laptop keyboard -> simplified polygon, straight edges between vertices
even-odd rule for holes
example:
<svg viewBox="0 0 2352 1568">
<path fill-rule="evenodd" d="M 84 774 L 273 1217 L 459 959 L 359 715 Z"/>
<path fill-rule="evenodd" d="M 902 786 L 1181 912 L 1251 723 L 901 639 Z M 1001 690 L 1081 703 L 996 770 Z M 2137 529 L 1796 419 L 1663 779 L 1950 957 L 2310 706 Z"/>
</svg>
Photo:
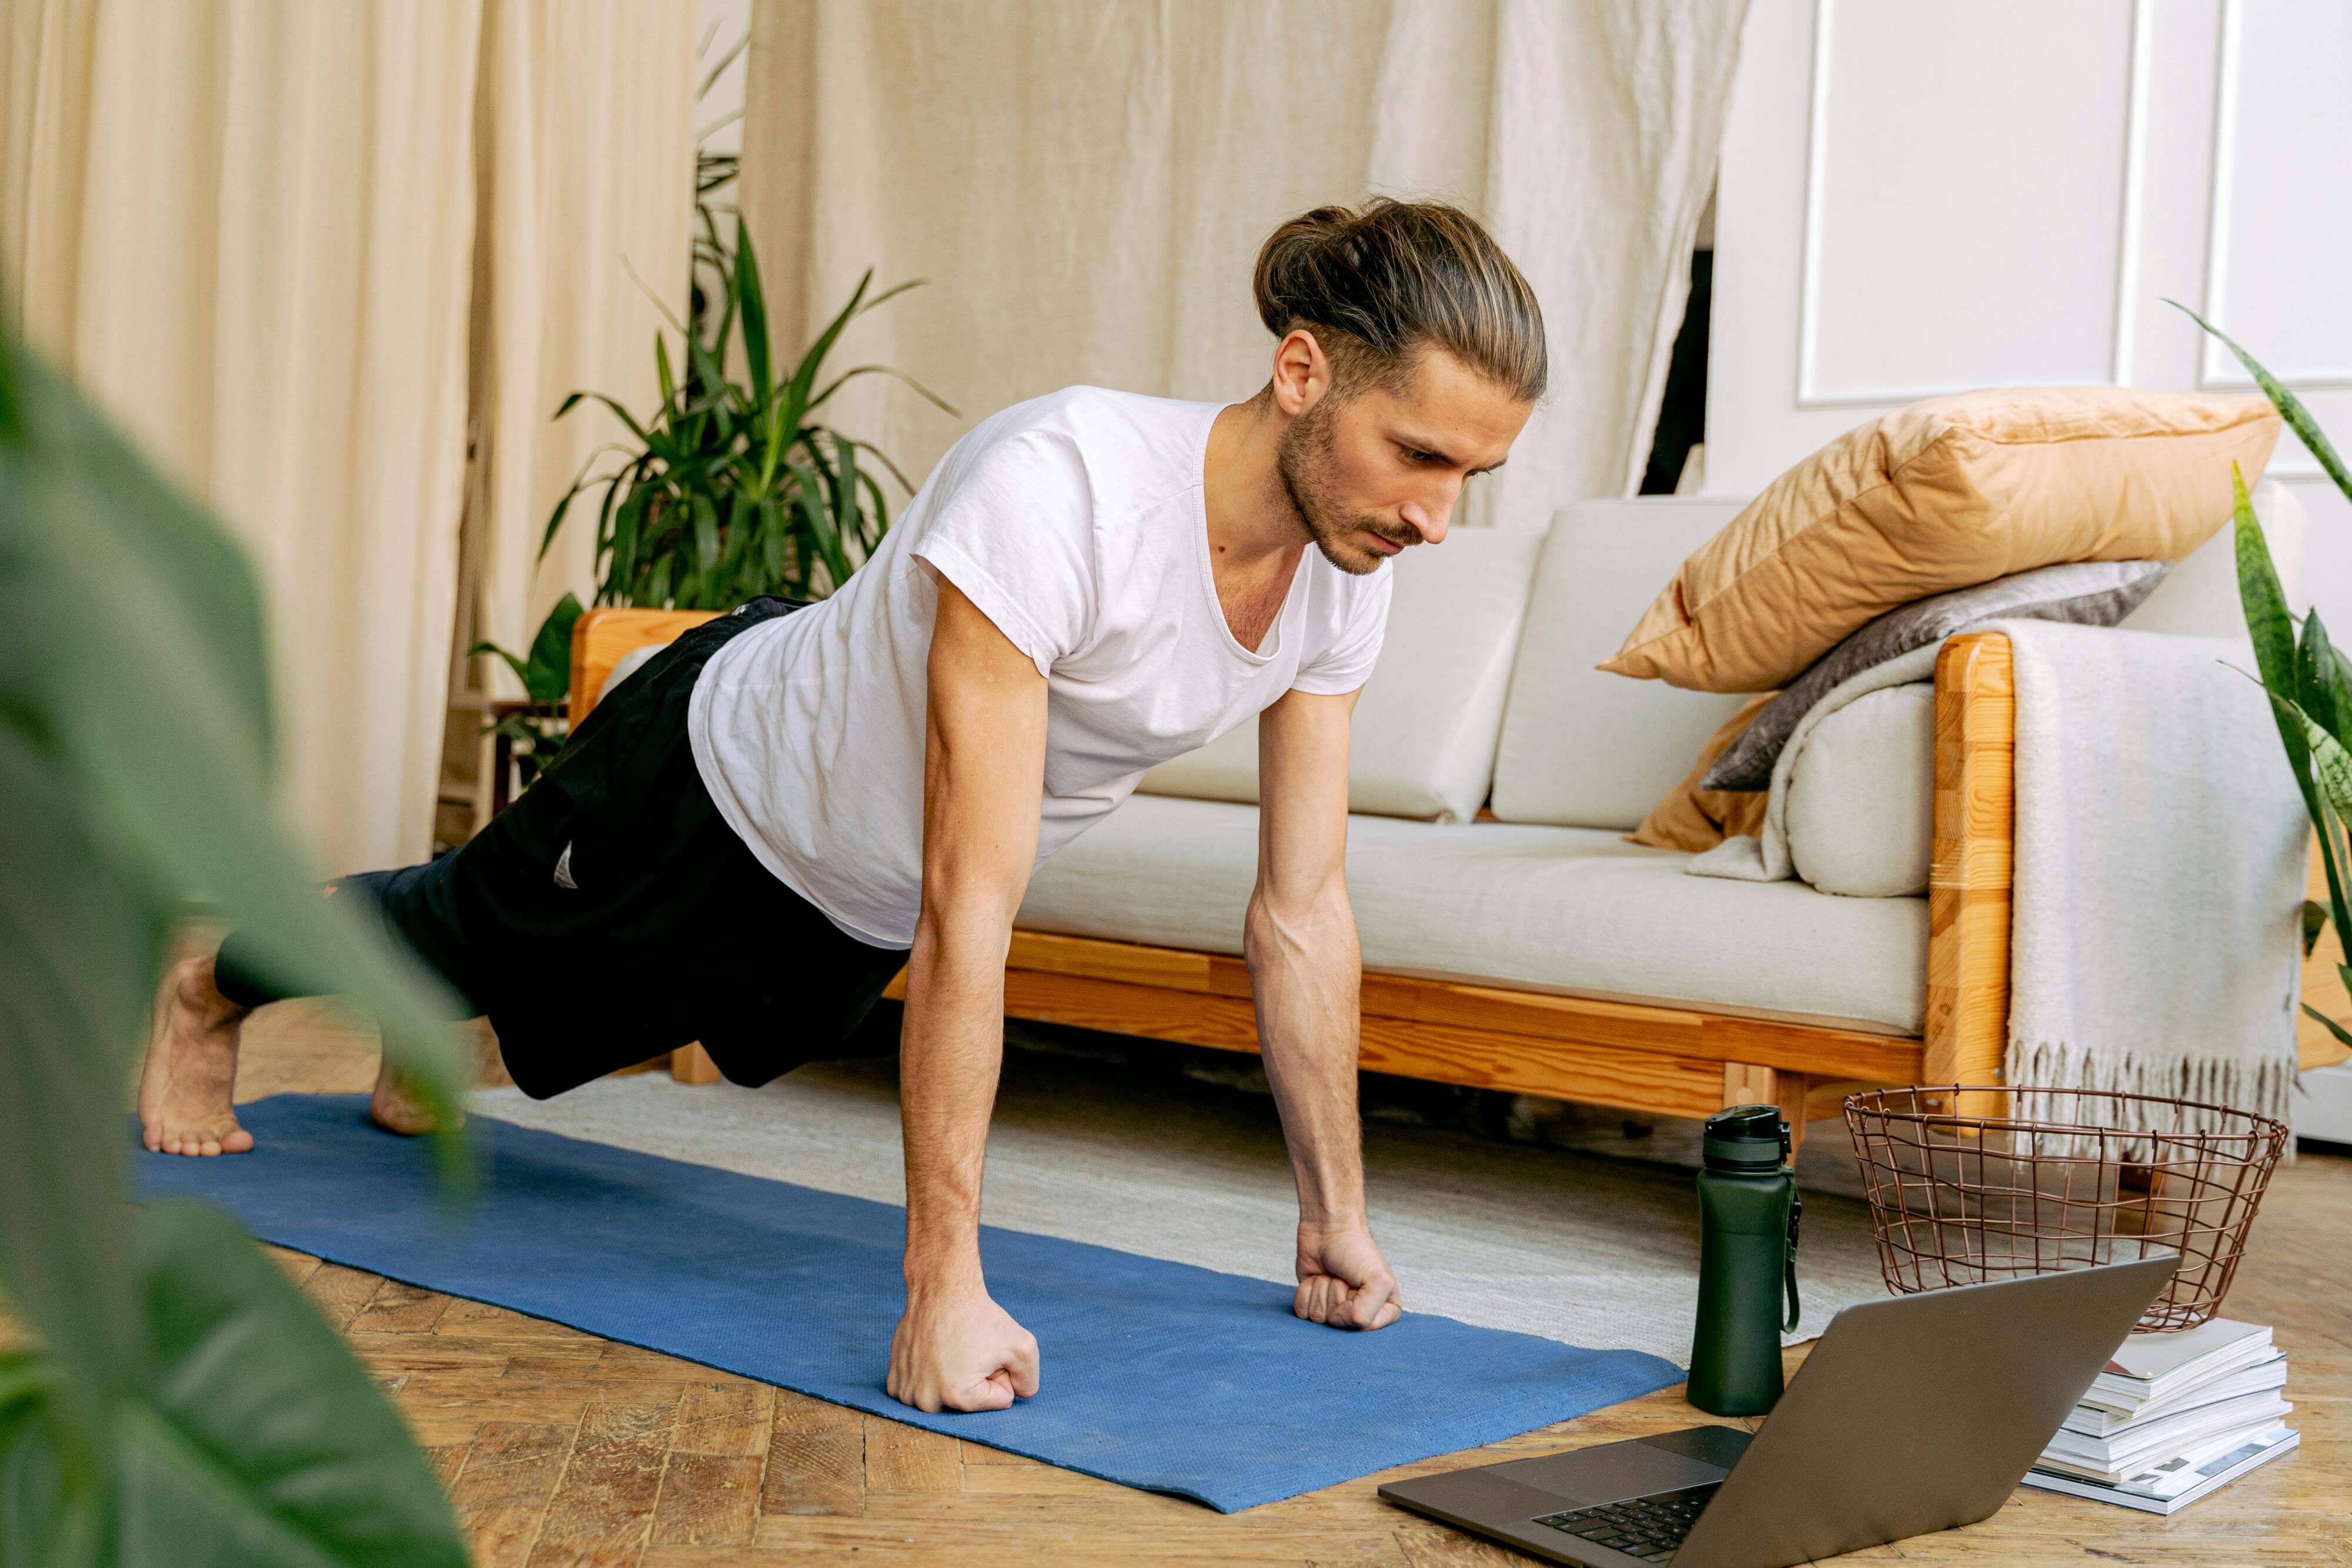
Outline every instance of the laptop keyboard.
<svg viewBox="0 0 2352 1568">
<path fill-rule="evenodd" d="M 1670 1560 L 1721 1483 L 1709 1484 L 1538 1517 L 1530 1522 L 1552 1528 L 1576 1538 L 1650 1562 L 1662 1563 Z"/>
</svg>

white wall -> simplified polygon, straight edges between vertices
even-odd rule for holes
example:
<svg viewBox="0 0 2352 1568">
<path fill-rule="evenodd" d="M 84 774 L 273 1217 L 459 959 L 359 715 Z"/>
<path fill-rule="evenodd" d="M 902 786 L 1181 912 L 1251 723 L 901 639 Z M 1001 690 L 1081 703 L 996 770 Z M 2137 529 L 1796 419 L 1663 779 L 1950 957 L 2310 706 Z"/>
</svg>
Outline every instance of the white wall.
<svg viewBox="0 0 2352 1568">
<path fill-rule="evenodd" d="M 2297 389 L 2340 442 L 2352 444 L 2352 6 L 2331 0 L 1980 0 L 1963 7 L 1922 0 L 1753 0 L 1726 140 L 1718 194 L 1706 478 L 1709 494 L 1745 495 L 1841 432 L 1912 399 L 1962 388 L 2021 384 L 2098 384 L 2252 391 L 2249 378 L 2164 299 L 2185 301 L 2229 330 Z M 2273 475 L 2294 483 L 2313 520 L 2305 584 L 2330 623 L 2352 633 L 2352 511 L 2291 438 L 2273 459 Z"/>
</svg>

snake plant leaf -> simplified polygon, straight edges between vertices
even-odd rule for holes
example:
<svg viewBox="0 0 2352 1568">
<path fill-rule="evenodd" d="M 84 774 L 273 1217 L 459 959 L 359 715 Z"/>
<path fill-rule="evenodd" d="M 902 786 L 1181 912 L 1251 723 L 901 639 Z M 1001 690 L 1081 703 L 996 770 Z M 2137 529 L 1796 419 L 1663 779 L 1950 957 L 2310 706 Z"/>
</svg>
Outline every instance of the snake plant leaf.
<svg viewBox="0 0 2352 1568">
<path fill-rule="evenodd" d="M 2294 623 L 2261 527 L 2252 510 L 2242 474 L 2233 464 L 2234 546 L 2242 602 L 2263 685 L 2274 695 L 2293 699 L 2300 689 L 2295 668 L 2296 648 Z M 2301 726 L 2283 711 L 2274 715 L 2290 765 L 2310 810 L 2315 817 L 2319 808 L 2311 779 L 2309 748 Z"/>
<path fill-rule="evenodd" d="M 2334 1019 L 2307 1004 L 2303 1004 L 2302 1009 L 2305 1014 L 2323 1025 L 2341 1044 L 2352 1049 L 2352 1033 Z"/>
<path fill-rule="evenodd" d="M 2237 342 L 2187 306 L 2176 301 L 2168 301 L 2189 316 L 2200 328 L 2223 343 L 2242 364 L 2290 428 L 2347 497 L 2352 499 L 2352 478 L 2326 436 L 2297 396 Z"/>
<path fill-rule="evenodd" d="M 2302 904 L 2302 951 L 2307 959 L 2316 946 L 2318 938 L 2326 928 L 2330 915 L 2327 906 L 2308 899 Z"/>
<path fill-rule="evenodd" d="M 2340 742 L 2352 743 L 2352 735 L 2347 735 L 2347 724 L 2352 721 L 2352 688 L 2340 684 L 2343 675 L 2340 656 L 2328 637 L 2320 613 L 2315 608 L 2305 615 L 2296 647 L 2294 667 L 2297 698 L 2307 713 Z"/>
<path fill-rule="evenodd" d="M 2331 904 L 2341 930 L 2352 930 L 2352 907 L 2347 907 L 2345 865 L 2330 821 L 2344 815 L 2340 802 L 2332 809 L 2314 774 L 2314 749 L 2297 698 L 2306 693 L 2305 664 L 2313 665 L 2311 679 L 2336 719 L 2352 716 L 2352 703 L 2338 701 L 2341 660 L 2315 614 L 2307 618 L 2305 637 L 2298 642 L 2279 580 L 2241 471 L 2232 464 L 2234 545 L 2242 607 L 2263 685 L 2275 700 L 2284 696 L 2295 706 L 2294 714 L 2274 706 L 2273 715 L 2296 786 L 2318 832 L 2321 857 Z M 2335 737 L 2334 729 L 2318 726 L 2321 734 Z"/>
<path fill-rule="evenodd" d="M 2339 817 L 2352 817 L 2352 754 L 2294 700 L 2274 691 L 2269 694 L 2275 706 L 2301 725 L 2318 785 L 2327 803 Z"/>
<path fill-rule="evenodd" d="M 2315 608 L 2306 614 L 2296 648 L 2295 676 L 2300 703 L 2315 722 L 2341 746 L 2352 740 L 2347 727 L 2352 721 L 2352 686 L 2345 683 L 2341 656 L 2328 638 L 2320 612 Z M 2306 801 L 2323 808 L 2313 814 L 2326 878 L 2334 909 L 2344 918 L 2343 929 L 2352 930 L 2352 912 L 2345 909 L 2344 866 L 2340 810 L 2327 808 L 2326 802 Z"/>
</svg>

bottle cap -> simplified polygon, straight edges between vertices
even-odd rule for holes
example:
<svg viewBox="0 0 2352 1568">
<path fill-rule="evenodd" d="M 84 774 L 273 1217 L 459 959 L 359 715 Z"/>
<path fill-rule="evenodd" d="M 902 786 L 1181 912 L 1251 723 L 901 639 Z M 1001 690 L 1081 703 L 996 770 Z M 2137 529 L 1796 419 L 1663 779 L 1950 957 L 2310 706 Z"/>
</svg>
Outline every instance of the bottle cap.
<svg viewBox="0 0 2352 1568">
<path fill-rule="evenodd" d="M 1779 1167 L 1785 1160 L 1789 1145 L 1789 1130 L 1778 1105 L 1750 1104 L 1728 1108 L 1708 1118 L 1704 1126 L 1703 1154 L 1707 1166 L 1738 1169 L 1768 1170 Z"/>
</svg>

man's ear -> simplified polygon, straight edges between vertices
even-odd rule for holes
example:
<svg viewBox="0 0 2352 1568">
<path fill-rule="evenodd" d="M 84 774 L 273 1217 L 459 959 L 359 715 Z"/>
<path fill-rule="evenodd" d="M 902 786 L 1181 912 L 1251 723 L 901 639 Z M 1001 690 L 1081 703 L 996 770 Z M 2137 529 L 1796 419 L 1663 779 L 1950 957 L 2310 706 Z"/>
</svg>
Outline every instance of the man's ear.
<svg viewBox="0 0 2352 1568">
<path fill-rule="evenodd" d="M 1306 327 L 1294 327 L 1276 348 L 1271 384 L 1276 407 L 1294 420 L 1307 412 L 1329 392 L 1333 379 L 1329 361 L 1315 335 Z"/>
</svg>

